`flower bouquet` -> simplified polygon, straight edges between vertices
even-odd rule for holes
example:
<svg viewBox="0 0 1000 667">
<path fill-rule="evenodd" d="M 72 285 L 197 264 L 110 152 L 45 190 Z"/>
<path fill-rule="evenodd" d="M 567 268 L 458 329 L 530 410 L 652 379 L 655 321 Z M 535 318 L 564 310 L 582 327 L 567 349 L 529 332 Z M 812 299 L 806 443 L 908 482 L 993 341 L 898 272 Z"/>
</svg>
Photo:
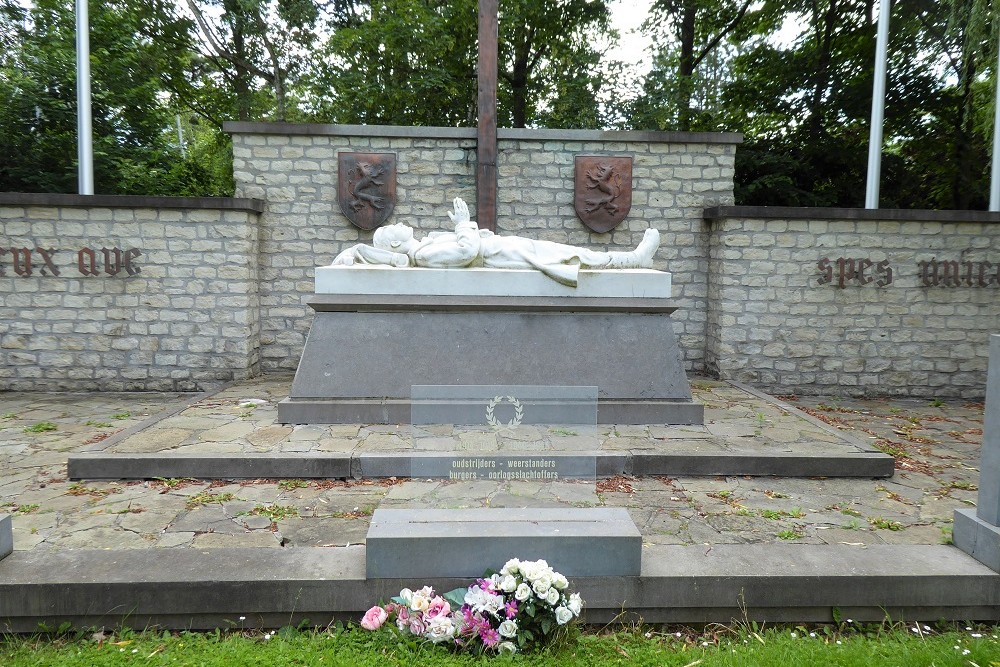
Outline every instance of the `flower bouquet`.
<svg viewBox="0 0 1000 667">
<path fill-rule="evenodd" d="M 364 616 L 360 626 L 368 630 L 376 630 L 393 621 L 400 632 L 440 644 L 447 644 L 457 649 L 482 653 L 488 651 L 513 653 L 549 645 L 566 637 L 570 623 L 579 616 L 584 602 L 578 594 L 568 592 L 568 579 L 548 566 L 547 561 L 522 561 L 511 558 L 499 572 L 477 580 L 472 586 L 437 595 L 432 588 L 426 586 L 416 591 L 405 588 L 388 605 L 372 607 Z"/>
</svg>

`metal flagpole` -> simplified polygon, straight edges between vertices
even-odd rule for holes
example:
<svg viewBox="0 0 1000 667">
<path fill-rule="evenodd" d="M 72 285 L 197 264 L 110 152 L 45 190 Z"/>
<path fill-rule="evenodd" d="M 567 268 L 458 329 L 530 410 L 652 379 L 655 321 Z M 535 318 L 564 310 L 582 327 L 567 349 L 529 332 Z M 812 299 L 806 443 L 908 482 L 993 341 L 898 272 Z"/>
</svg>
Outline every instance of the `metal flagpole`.
<svg viewBox="0 0 1000 667">
<path fill-rule="evenodd" d="M 88 0 L 76 0 L 76 49 L 77 67 L 78 139 L 78 181 L 79 195 L 94 195 L 91 96 L 89 27 Z"/>
<path fill-rule="evenodd" d="M 991 181 L 989 211 L 1000 212 L 1000 39 L 998 39 L 998 66 L 995 72 L 996 82 L 995 105 L 993 136 Z"/>
<path fill-rule="evenodd" d="M 879 18 L 877 32 L 876 57 L 872 104 L 869 152 L 865 205 L 866 209 L 878 209 L 881 157 L 883 138 L 884 104 L 885 98 L 887 45 L 891 0 L 880 0 Z"/>
</svg>

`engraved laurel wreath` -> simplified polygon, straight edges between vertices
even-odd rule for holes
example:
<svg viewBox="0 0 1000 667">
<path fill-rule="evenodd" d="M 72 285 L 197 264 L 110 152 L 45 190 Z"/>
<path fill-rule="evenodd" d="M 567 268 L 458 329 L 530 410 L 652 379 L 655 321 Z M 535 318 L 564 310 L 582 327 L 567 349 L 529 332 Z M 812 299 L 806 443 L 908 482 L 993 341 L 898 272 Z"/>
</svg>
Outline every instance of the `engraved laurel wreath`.
<svg viewBox="0 0 1000 667">
<path fill-rule="evenodd" d="M 495 429 L 508 428 L 515 428 L 520 425 L 523 417 L 523 406 L 514 396 L 496 396 L 487 403 L 486 411 L 487 423 Z M 515 409 L 514 419 L 504 423 L 496 419 L 494 414 L 494 410 L 497 405 L 504 403 L 510 403 Z"/>
</svg>

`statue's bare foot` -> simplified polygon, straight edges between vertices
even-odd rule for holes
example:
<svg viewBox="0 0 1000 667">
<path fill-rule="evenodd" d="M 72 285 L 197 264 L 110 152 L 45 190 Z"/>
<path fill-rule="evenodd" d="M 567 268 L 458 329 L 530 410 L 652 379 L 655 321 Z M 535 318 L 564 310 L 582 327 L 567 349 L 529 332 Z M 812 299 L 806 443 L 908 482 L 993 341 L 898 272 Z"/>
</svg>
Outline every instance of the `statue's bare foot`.
<svg viewBox="0 0 1000 667">
<path fill-rule="evenodd" d="M 645 231 L 643 239 L 634 251 L 641 268 L 652 268 L 653 258 L 659 246 L 660 240 L 660 235 L 657 229 L 650 228 Z"/>
</svg>

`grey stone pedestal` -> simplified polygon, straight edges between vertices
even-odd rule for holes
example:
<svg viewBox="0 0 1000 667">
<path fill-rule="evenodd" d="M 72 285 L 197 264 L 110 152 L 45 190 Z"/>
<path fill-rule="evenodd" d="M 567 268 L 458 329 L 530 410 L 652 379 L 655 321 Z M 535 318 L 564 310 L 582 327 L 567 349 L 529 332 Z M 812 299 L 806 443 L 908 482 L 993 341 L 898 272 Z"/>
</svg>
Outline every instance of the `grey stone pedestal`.
<svg viewBox="0 0 1000 667">
<path fill-rule="evenodd" d="M 1000 335 L 993 334 L 990 338 L 990 353 L 987 383 L 984 426 L 980 464 L 980 475 L 977 508 L 973 510 L 956 510 L 954 515 L 953 538 L 955 545 L 995 571 L 1000 572 L 1000 496 Z"/>
<path fill-rule="evenodd" d="M 409 423 L 412 385 L 553 385 L 598 387 L 598 422 L 608 424 L 703 424 L 704 407 L 693 402 L 670 317 L 675 308 L 664 305 L 664 299 L 464 296 L 318 295 L 308 303 L 316 313 L 288 398 L 278 405 L 278 418 L 281 423 Z"/>
<path fill-rule="evenodd" d="M 12 521 L 10 515 L 0 515 L 0 560 L 12 553 L 13 548 Z"/>
<path fill-rule="evenodd" d="M 567 576 L 638 576 L 640 572 L 641 536 L 626 509 L 616 508 L 559 509 L 547 508 L 507 509 L 490 508 L 450 510 L 425 509 L 405 510 L 380 509 L 375 511 L 366 540 L 366 569 L 368 578 L 481 577 L 487 569 L 499 570 L 508 559 L 533 560 L 544 559 L 557 571 Z"/>
</svg>

